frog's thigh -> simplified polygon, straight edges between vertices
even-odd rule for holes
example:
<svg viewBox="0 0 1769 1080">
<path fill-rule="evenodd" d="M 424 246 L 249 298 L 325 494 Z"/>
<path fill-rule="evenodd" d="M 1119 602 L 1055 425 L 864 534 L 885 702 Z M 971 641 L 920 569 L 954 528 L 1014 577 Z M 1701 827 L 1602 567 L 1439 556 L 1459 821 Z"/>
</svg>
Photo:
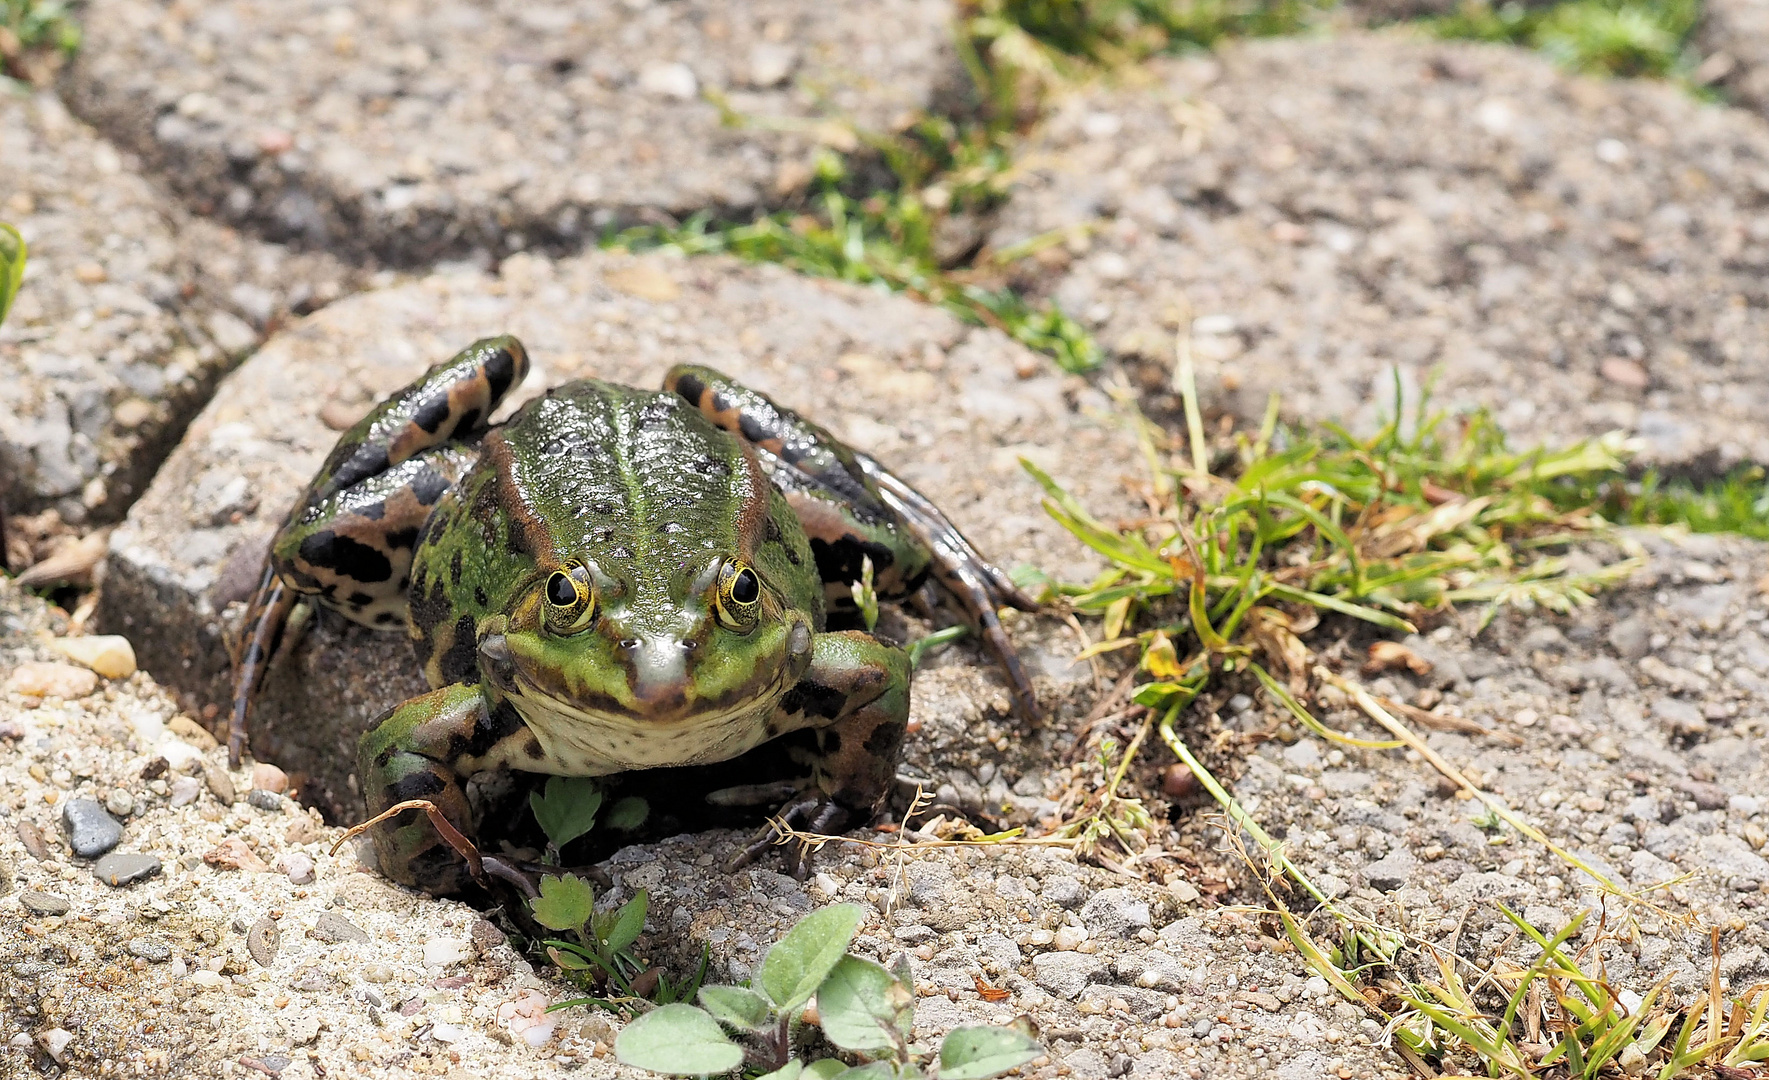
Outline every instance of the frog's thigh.
<svg viewBox="0 0 1769 1080">
<path fill-rule="evenodd" d="M 708 367 L 681 365 L 670 370 L 664 385 L 696 406 L 707 418 L 756 448 L 775 485 L 783 492 L 803 525 L 823 580 L 831 584 L 830 599 L 844 606 L 852 603 L 847 584 L 860 580 L 864 559 L 873 562 L 875 591 L 888 598 L 904 597 L 920 586 L 929 569 L 931 554 L 882 498 L 850 449 L 820 426 Z"/>
<path fill-rule="evenodd" d="M 868 812 L 891 790 L 908 719 L 910 670 L 907 652 L 858 631 L 817 634 L 813 644 L 813 661 L 802 679 L 782 698 L 774 717 L 778 730 L 813 728 L 818 743 L 812 763 L 819 786 L 842 805 Z"/>
<path fill-rule="evenodd" d="M 364 624 L 389 629 L 403 624 L 409 573 L 417 539 L 433 507 L 472 463 L 474 452 L 458 444 L 446 444 L 427 451 L 306 507 L 285 525 L 273 542 L 272 557 L 278 573 L 290 586 Z"/>
<path fill-rule="evenodd" d="M 401 801 L 427 799 L 464 833 L 472 837 L 475 825 L 462 785 L 495 746 L 519 732 L 522 721 L 508 702 L 490 710 L 478 685 L 453 684 L 410 699 L 384 713 L 358 743 L 358 775 L 370 817 Z M 470 881 L 465 863 L 435 830 L 423 812 L 413 810 L 372 830 L 381 870 L 389 878 L 440 895 L 459 891 Z"/>
</svg>

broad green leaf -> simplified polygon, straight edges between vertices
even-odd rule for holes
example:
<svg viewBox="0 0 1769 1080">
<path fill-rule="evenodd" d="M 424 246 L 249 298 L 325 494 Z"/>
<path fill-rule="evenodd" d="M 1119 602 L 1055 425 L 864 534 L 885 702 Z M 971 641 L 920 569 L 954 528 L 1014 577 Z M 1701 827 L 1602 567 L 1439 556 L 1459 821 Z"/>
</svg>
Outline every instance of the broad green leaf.
<svg viewBox="0 0 1769 1080">
<path fill-rule="evenodd" d="M 645 799 L 635 796 L 629 796 L 616 801 L 610 808 L 603 821 L 604 827 L 618 831 L 632 831 L 643 825 L 649 814 L 649 805 Z"/>
<path fill-rule="evenodd" d="M 906 1041 L 912 1022 L 912 993 L 881 965 L 853 956 L 843 956 L 818 988 L 816 993 L 819 1024 L 827 1038 L 838 1047 L 852 1051 L 875 1052 L 895 1047 L 900 1038 Z"/>
<path fill-rule="evenodd" d="M 629 1023 L 616 1037 L 615 1054 L 623 1064 L 671 1075 L 701 1076 L 725 1073 L 738 1068 L 744 1060 L 743 1049 L 730 1040 L 712 1017 L 700 1009 L 686 1004 L 670 1004 L 656 1009 Z"/>
<path fill-rule="evenodd" d="M 946 1037 L 941 1047 L 939 1074 L 940 1080 L 989 1080 L 1033 1060 L 1044 1052 L 1038 1042 L 1022 1032 L 1008 1027 L 972 1026 L 953 1029 Z"/>
<path fill-rule="evenodd" d="M 590 884 L 569 873 L 561 877 L 545 876 L 539 883 L 540 896 L 530 901 L 530 906 L 536 920 L 542 925 L 554 930 L 579 931 L 594 915 L 594 891 Z"/>
<path fill-rule="evenodd" d="M 26 244 L 15 228 L 0 222 L 0 322 L 3 322 L 13 299 L 21 286 L 26 256 Z"/>
<path fill-rule="evenodd" d="M 763 958 L 756 982 L 781 1013 L 790 1013 L 810 999 L 824 979 L 842 958 L 858 927 L 863 913 L 856 904 L 837 904 L 815 910 L 801 919 Z"/>
<path fill-rule="evenodd" d="M 555 849 L 560 849 L 592 829 L 604 796 L 594 779 L 556 776 L 548 779 L 543 793 L 530 793 L 530 805 L 536 820 Z"/>
<path fill-rule="evenodd" d="M 603 942 L 610 954 L 630 947 L 642 931 L 648 908 L 648 892 L 640 888 L 635 896 L 619 908 Z"/>
<path fill-rule="evenodd" d="M 803 1063 L 796 1058 L 792 1058 L 781 1068 L 756 1078 L 756 1080 L 801 1080 L 801 1076 L 805 1071 Z"/>
<path fill-rule="evenodd" d="M 820 1060 L 804 1068 L 803 1080 L 829 1080 L 846 1072 L 848 1067 L 838 1059 L 830 1058 Z"/>
<path fill-rule="evenodd" d="M 728 1025 L 752 1031 L 761 1031 L 771 1023 L 772 1011 L 767 1000 L 753 991 L 740 987 L 722 985 L 702 986 L 698 995 L 701 1006 L 717 1020 Z"/>
<path fill-rule="evenodd" d="M 828 1073 L 827 1080 L 896 1080 L 905 1075 L 916 1075 L 912 1073 L 899 1073 L 888 1061 L 875 1061 L 866 1064 Z"/>
</svg>

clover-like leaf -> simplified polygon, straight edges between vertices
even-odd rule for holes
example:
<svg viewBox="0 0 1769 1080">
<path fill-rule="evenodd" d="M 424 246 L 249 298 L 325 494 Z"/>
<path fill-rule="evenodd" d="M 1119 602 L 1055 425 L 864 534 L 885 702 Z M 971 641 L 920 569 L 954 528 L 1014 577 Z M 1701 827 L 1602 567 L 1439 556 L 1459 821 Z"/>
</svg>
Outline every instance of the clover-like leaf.
<svg viewBox="0 0 1769 1080">
<path fill-rule="evenodd" d="M 592 967 L 591 963 L 574 951 L 565 943 L 549 944 L 546 950 L 549 957 L 561 970 L 577 971 L 588 970 Z"/>
<path fill-rule="evenodd" d="M 756 1078 L 756 1080 L 800 1080 L 805 1074 L 805 1068 L 802 1062 L 796 1058 L 792 1058 L 782 1067 Z"/>
<path fill-rule="evenodd" d="M 27 250 L 24 240 L 14 227 L 0 222 L 0 322 L 3 322 L 13 299 L 21 286 Z"/>
<path fill-rule="evenodd" d="M 605 947 L 611 954 L 630 947 L 642 931 L 648 908 L 648 892 L 641 888 L 632 898 L 618 909 L 604 940 Z"/>
<path fill-rule="evenodd" d="M 819 1024 L 827 1038 L 838 1047 L 851 1051 L 876 1052 L 893 1048 L 908 1037 L 912 1023 L 912 991 L 881 965 L 848 954 L 842 958 L 818 988 L 816 996 Z"/>
<path fill-rule="evenodd" d="M 889 1062 L 880 1060 L 853 1067 L 845 1067 L 818 1077 L 818 1080 L 901 1080 L 905 1077 L 920 1075 L 911 1068 L 900 1071 Z M 807 1076 L 813 1075 L 807 1069 Z M 824 1059 L 831 1062 L 836 1059 Z"/>
<path fill-rule="evenodd" d="M 858 928 L 863 912 L 856 904 L 837 904 L 815 910 L 801 919 L 763 958 L 756 981 L 780 1012 L 789 1013 L 807 1002 L 842 957 Z"/>
<path fill-rule="evenodd" d="M 773 1015 L 769 1002 L 760 995 L 746 988 L 722 985 L 702 986 L 698 995 L 701 1006 L 718 1021 L 731 1026 L 751 1031 L 762 1031 L 770 1025 Z"/>
<path fill-rule="evenodd" d="M 618 800 L 611 806 L 603 819 L 603 827 L 618 831 L 634 831 L 644 824 L 649 814 L 649 804 L 643 797 L 629 796 Z"/>
<path fill-rule="evenodd" d="M 543 793 L 530 793 L 530 806 L 537 822 L 555 849 L 560 849 L 593 829 L 603 798 L 599 783 L 590 778 L 553 776 L 547 780 Z"/>
<path fill-rule="evenodd" d="M 830 1080 L 849 1071 L 848 1066 L 836 1058 L 826 1058 L 818 1061 L 804 1068 L 802 1080 Z"/>
<path fill-rule="evenodd" d="M 987 1026 L 971 1026 L 953 1029 L 946 1037 L 941 1048 L 939 1061 L 939 1080 L 990 1080 L 1029 1062 L 1043 1053 L 1043 1049 L 1038 1042 L 1019 1030 L 1009 1027 Z"/>
<path fill-rule="evenodd" d="M 684 1004 L 669 1004 L 651 1011 L 631 1022 L 617 1035 L 614 1048 L 617 1058 L 624 1064 L 670 1075 L 703 1076 L 729 1072 L 741 1065 L 744 1059 L 744 1051 L 727 1036 L 712 1017 L 699 1008 Z"/>
<path fill-rule="evenodd" d="M 594 915 L 594 890 L 590 884 L 570 873 L 560 877 L 544 876 L 539 883 L 540 896 L 530 901 L 530 906 L 537 922 L 551 929 L 566 931 L 579 931 Z"/>
</svg>

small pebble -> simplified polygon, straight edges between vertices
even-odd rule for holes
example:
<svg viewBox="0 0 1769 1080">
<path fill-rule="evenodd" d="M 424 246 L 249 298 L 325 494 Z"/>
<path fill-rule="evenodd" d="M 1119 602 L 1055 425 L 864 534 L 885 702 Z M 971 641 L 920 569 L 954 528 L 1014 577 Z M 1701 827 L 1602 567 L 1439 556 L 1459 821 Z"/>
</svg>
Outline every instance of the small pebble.
<svg viewBox="0 0 1769 1080">
<path fill-rule="evenodd" d="M 26 662 L 18 666 L 7 679 L 6 689 L 31 697 L 55 697 L 70 701 L 86 697 L 98 687 L 97 675 L 90 670 L 62 662 Z"/>
<path fill-rule="evenodd" d="M 68 832 L 70 846 L 76 856 L 83 858 L 95 858 L 104 854 L 116 846 L 123 837 L 123 826 L 106 812 L 105 807 L 93 799 L 69 799 L 64 805 L 63 818 L 64 829 Z"/>
<path fill-rule="evenodd" d="M 470 933 L 474 943 L 483 949 L 490 949 L 505 944 L 507 937 L 494 923 L 484 919 L 476 919 L 472 925 Z"/>
<path fill-rule="evenodd" d="M 210 989 L 220 988 L 227 983 L 227 979 L 219 973 L 206 969 L 200 968 L 188 975 L 188 981 L 199 988 Z"/>
<path fill-rule="evenodd" d="M 315 879 L 315 863 L 311 857 L 302 852 L 293 852 L 280 856 L 276 865 L 278 870 L 286 875 L 292 884 L 299 885 L 311 884 Z"/>
<path fill-rule="evenodd" d="M 361 976 L 365 981 L 373 983 L 385 983 L 391 981 L 394 976 L 393 970 L 387 965 L 376 963 L 372 963 L 362 967 Z"/>
<path fill-rule="evenodd" d="M 1087 931 L 1082 927 L 1063 926 L 1056 931 L 1053 938 L 1053 947 L 1060 951 L 1072 951 L 1079 947 L 1088 937 Z"/>
<path fill-rule="evenodd" d="M 270 868 L 244 841 L 237 837 L 229 837 L 203 856 L 204 862 L 219 869 L 242 870 L 252 872 L 268 872 Z"/>
<path fill-rule="evenodd" d="M 20 894 L 20 900 L 25 909 L 38 916 L 59 916 L 68 913 L 71 908 L 70 902 L 59 896 L 34 890 L 23 890 Z"/>
<path fill-rule="evenodd" d="M 111 853 L 100 859 L 93 867 L 94 876 L 112 887 L 123 887 L 152 877 L 160 873 L 162 865 L 159 859 L 150 855 L 138 853 Z"/>
<path fill-rule="evenodd" d="M 442 966 L 470 958 L 474 954 L 469 942 L 447 938 L 436 938 L 425 942 L 423 949 L 424 964 L 431 966 Z"/>
<path fill-rule="evenodd" d="M 163 940 L 143 937 L 131 940 L 126 948 L 130 954 L 154 963 L 167 962 L 171 957 L 171 946 Z"/>
<path fill-rule="evenodd" d="M 200 796 L 203 786 L 201 782 L 194 777 L 186 776 L 180 776 L 173 779 L 170 786 L 171 793 L 169 803 L 173 807 L 181 807 L 195 802 Z"/>
<path fill-rule="evenodd" d="M 366 943 L 371 939 L 366 932 L 335 912 L 326 912 L 318 918 L 311 932 L 311 936 L 329 943 L 341 943 L 347 941 Z"/>
<path fill-rule="evenodd" d="M 249 930 L 247 937 L 247 949 L 252 958 L 262 967 L 268 968 L 272 966 L 280 946 L 280 933 L 275 921 L 266 916 L 258 919 Z"/>
<path fill-rule="evenodd" d="M 1169 799 L 1188 799 L 1196 796 L 1202 791 L 1201 785 L 1189 767 L 1180 762 L 1166 768 L 1162 775 L 1162 792 Z"/>
<path fill-rule="evenodd" d="M 59 1063 L 65 1063 L 64 1053 L 74 1037 L 71 1032 L 59 1027 L 55 1027 L 41 1033 L 38 1038 L 45 1051 Z"/>
<path fill-rule="evenodd" d="M 141 779 L 151 781 L 164 775 L 170 766 L 168 760 L 162 756 L 157 756 L 144 767 L 139 775 Z"/>
<path fill-rule="evenodd" d="M 105 800 L 105 808 L 112 815 L 119 818 L 127 817 L 133 813 L 135 808 L 135 801 L 130 792 L 125 789 L 115 788 L 108 793 Z"/>
<path fill-rule="evenodd" d="M 33 824 L 29 822 L 20 822 L 16 831 L 19 838 L 28 853 L 34 858 L 40 861 L 48 859 L 50 854 L 48 846 L 40 830 Z"/>
<path fill-rule="evenodd" d="M 247 799 L 248 804 L 256 808 L 270 812 L 280 813 L 283 809 L 283 801 L 281 796 L 269 791 L 256 788 L 248 792 Z"/>
<path fill-rule="evenodd" d="M 89 636 L 55 639 L 49 643 L 55 650 L 106 678 L 114 679 L 127 678 L 137 671 L 136 656 L 130 643 L 126 638 L 116 635 L 95 635 Z"/>
<path fill-rule="evenodd" d="M 253 765 L 252 781 L 254 789 L 282 795 L 287 790 L 288 780 L 286 773 L 275 765 L 260 762 Z"/>
<path fill-rule="evenodd" d="M 208 762 L 203 762 L 204 778 L 209 789 L 223 806 L 231 807 L 236 799 L 236 790 L 232 780 L 226 771 L 218 766 Z"/>
</svg>

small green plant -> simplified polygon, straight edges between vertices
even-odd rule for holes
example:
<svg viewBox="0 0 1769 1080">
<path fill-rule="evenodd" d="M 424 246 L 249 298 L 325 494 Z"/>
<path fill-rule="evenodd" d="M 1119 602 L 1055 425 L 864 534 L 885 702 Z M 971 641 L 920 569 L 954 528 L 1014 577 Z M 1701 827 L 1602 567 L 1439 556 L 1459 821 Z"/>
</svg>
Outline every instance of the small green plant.
<svg viewBox="0 0 1769 1080">
<path fill-rule="evenodd" d="M 890 969 L 847 952 L 863 914 L 858 905 L 838 904 L 811 911 L 765 954 L 750 987 L 714 985 L 699 988 L 699 1007 L 675 1003 L 651 1011 L 628 1025 L 616 1039 L 615 1052 L 622 1064 L 671 1075 L 716 1075 L 743 1069 L 768 1071 L 760 1080 L 834 1080 L 888 1080 L 932 1075 L 941 1080 L 988 1080 L 1027 1063 L 1044 1052 L 1036 1041 L 1015 1027 L 957 1027 L 947 1035 L 934 1061 L 932 1051 L 912 1042 L 914 991 L 906 959 Z M 864 1062 L 851 1066 L 834 1056 L 807 1063 L 796 1056 L 806 1007 L 814 1000 L 823 1039 Z"/>
<path fill-rule="evenodd" d="M 1439 36 L 1511 43 L 1541 49 L 1567 68 L 1595 74 L 1669 77 L 1690 75 L 1698 59 L 1685 43 L 1700 17 L 1700 0 L 1575 0 L 1566 3 L 1529 5 L 1513 0 L 1495 4 L 1487 0 L 1466 0 L 1454 13 L 1428 22 Z"/>
<path fill-rule="evenodd" d="M 14 226 L 0 222 L 0 323 L 4 322 L 12 302 L 21 286 L 27 252 L 25 241 Z"/>
<path fill-rule="evenodd" d="M 597 910 L 592 883 L 571 874 L 541 878 L 538 896 L 529 902 L 535 920 L 546 928 L 570 934 L 574 940 L 548 939 L 542 943 L 549 957 L 563 971 L 579 976 L 580 984 L 601 991 L 601 996 L 580 998 L 557 1004 L 554 1009 L 577 1005 L 590 1005 L 626 1013 L 641 999 L 666 1004 L 693 996 L 704 976 L 708 957 L 704 952 L 697 974 L 686 980 L 672 981 L 658 968 L 648 965 L 633 952 L 648 913 L 649 894 L 643 888 L 625 903 L 611 910 Z"/>
<path fill-rule="evenodd" d="M 78 48 L 81 38 L 79 27 L 72 17 L 70 5 L 59 0 L 0 0 L 0 79 L 13 78 L 40 85 L 47 83 L 63 60 Z"/>
<path fill-rule="evenodd" d="M 566 845 L 590 832 L 596 827 L 604 799 L 604 793 L 598 781 L 593 778 L 552 776 L 548 778 L 542 791 L 530 793 L 530 808 L 548 841 L 545 861 L 552 865 L 559 865 L 561 851 Z M 626 832 L 637 829 L 648 817 L 649 806 L 643 798 L 627 797 L 615 802 L 601 822 L 603 828 Z"/>
</svg>

